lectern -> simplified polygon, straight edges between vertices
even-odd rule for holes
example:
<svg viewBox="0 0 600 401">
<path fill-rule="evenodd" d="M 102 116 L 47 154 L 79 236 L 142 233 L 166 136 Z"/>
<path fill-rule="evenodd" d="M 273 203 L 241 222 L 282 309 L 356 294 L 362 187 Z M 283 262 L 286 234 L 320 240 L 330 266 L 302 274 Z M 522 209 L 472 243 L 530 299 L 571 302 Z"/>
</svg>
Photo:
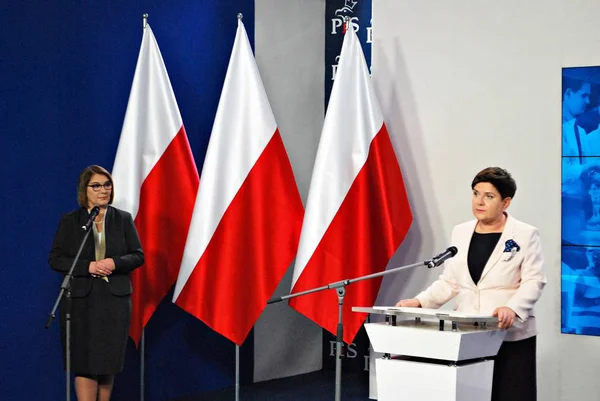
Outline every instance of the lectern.
<svg viewBox="0 0 600 401">
<path fill-rule="evenodd" d="M 375 360 L 376 400 L 385 401 L 490 401 L 494 363 L 492 358 L 496 355 L 504 339 L 507 331 L 497 329 L 497 318 L 487 315 L 462 313 L 450 311 L 419 308 L 365 307 L 352 307 L 354 312 L 385 315 L 385 322 L 364 324 L 370 340 L 372 351 L 381 355 Z"/>
</svg>

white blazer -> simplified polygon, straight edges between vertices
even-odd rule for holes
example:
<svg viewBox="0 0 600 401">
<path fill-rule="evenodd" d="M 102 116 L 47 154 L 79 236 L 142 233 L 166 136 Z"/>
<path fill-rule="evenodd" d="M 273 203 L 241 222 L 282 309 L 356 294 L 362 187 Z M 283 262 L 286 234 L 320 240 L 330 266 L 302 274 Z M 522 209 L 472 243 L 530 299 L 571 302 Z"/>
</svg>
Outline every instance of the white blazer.
<svg viewBox="0 0 600 401">
<path fill-rule="evenodd" d="M 478 220 L 474 220 L 455 226 L 452 235 L 452 244 L 458 248 L 458 254 L 444 263 L 445 268 L 439 279 L 416 297 L 424 308 L 438 308 L 456 296 L 456 310 L 462 312 L 492 314 L 497 307 L 504 306 L 511 308 L 517 315 L 514 325 L 508 331 L 505 341 L 516 341 L 528 338 L 537 334 L 535 319 L 534 305 L 540 297 L 547 280 L 543 272 L 543 258 L 539 234 L 536 228 L 508 215 L 503 232 L 484 269 L 477 285 L 472 280 L 467 263 L 468 248 Z M 516 252 L 505 252 L 505 248 L 516 248 L 515 243 L 521 249 Z"/>
</svg>

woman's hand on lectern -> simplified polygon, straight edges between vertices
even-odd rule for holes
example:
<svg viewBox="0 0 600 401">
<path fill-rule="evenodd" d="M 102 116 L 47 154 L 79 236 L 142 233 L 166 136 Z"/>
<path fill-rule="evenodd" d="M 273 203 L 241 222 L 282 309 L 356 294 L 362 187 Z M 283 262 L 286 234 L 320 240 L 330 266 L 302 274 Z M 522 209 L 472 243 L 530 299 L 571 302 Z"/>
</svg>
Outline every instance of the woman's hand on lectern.
<svg viewBox="0 0 600 401">
<path fill-rule="evenodd" d="M 492 315 L 498 317 L 498 328 L 503 329 L 508 329 L 513 325 L 516 314 L 513 310 L 507 307 L 500 307 L 495 309 Z"/>
<path fill-rule="evenodd" d="M 405 299 L 398 302 L 395 306 L 400 307 L 421 307 L 421 303 L 420 302 L 417 298 L 412 298 L 414 299 Z"/>
</svg>

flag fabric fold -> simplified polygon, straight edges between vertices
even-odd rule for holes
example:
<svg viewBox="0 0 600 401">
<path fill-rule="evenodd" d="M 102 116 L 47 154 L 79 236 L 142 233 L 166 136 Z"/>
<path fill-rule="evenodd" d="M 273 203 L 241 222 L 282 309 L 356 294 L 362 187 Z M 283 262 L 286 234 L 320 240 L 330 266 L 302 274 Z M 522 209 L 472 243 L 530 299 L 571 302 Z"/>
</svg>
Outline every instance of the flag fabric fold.
<svg viewBox="0 0 600 401">
<path fill-rule="evenodd" d="M 328 106 L 311 181 L 292 284 L 292 292 L 296 293 L 343 280 L 383 271 L 392 256 L 404 238 L 412 222 L 412 216 L 400 168 L 372 86 L 367 65 L 358 39 L 354 30 L 348 29 L 345 35 L 335 80 Z M 371 306 L 375 301 L 382 278 L 356 282 L 347 288 L 343 312 L 344 341 L 350 344 L 367 316 L 350 311 L 353 306 Z M 338 312 L 337 293 L 331 290 L 293 298 L 289 305 L 335 335 L 337 326 Z"/>
<path fill-rule="evenodd" d="M 198 191 L 191 224 L 172 301 L 236 344 L 241 345 L 266 305 L 292 261 L 296 253 L 304 211 L 290 163 L 263 86 L 243 23 L 239 21 L 236 36 L 201 175 L 202 184 Z"/>
<path fill-rule="evenodd" d="M 130 335 L 137 345 L 144 328 L 159 304 L 176 281 L 190 223 L 199 182 L 199 177 L 179 110 L 161 53 L 150 26 L 146 25 L 144 32 L 124 121 L 112 173 L 114 181 L 114 206 L 132 214 L 145 255 L 145 264 L 131 274 L 133 290 Z"/>
</svg>

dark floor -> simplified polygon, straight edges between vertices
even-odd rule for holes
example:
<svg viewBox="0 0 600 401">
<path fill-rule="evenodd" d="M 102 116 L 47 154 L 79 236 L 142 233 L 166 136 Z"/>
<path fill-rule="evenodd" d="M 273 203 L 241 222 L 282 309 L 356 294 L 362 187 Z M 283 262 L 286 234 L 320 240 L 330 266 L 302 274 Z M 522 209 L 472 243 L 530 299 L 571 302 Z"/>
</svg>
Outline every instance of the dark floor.
<svg viewBox="0 0 600 401">
<path fill-rule="evenodd" d="M 240 401 L 284 401 L 313 400 L 317 401 L 326 400 L 334 400 L 335 392 L 335 371 L 323 370 L 317 372 L 243 386 L 240 389 Z M 368 401 L 368 376 L 365 372 L 358 375 L 353 373 L 343 373 L 340 398 L 344 401 Z M 235 401 L 235 390 L 232 388 L 190 397 L 177 398 L 170 401 Z"/>
</svg>

